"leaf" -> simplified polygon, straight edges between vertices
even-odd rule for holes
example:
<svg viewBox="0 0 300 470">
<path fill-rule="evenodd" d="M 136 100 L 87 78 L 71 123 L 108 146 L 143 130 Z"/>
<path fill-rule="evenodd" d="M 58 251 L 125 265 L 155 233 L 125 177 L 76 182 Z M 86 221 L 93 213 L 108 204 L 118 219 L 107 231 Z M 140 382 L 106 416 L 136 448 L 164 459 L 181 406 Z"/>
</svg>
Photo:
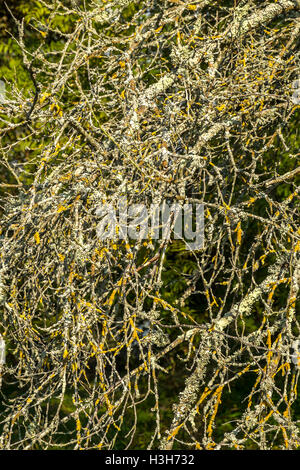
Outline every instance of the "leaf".
<svg viewBox="0 0 300 470">
<path fill-rule="evenodd" d="M 36 242 L 36 244 L 40 244 L 40 237 L 39 232 L 36 232 L 34 236 L 34 238 Z"/>
</svg>

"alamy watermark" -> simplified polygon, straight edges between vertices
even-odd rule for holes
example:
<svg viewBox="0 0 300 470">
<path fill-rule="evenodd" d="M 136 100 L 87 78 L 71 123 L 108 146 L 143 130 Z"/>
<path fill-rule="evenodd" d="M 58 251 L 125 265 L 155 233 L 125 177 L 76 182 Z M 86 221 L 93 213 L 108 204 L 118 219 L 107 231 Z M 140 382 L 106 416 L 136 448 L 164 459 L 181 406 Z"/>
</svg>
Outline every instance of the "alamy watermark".
<svg viewBox="0 0 300 470">
<path fill-rule="evenodd" d="M 128 204 L 126 198 L 121 199 L 116 207 L 112 204 L 106 203 L 97 208 L 96 213 L 101 219 L 97 227 L 97 235 L 101 240 L 110 239 L 116 239 L 125 240 L 129 239 L 136 240 L 150 239 L 155 240 L 170 240 L 172 231 L 175 239 L 180 239 L 184 241 L 188 250 L 198 250 L 203 248 L 204 244 L 204 211 L 203 204 L 190 204 L 168 203 L 164 201 L 162 204 L 151 204 L 149 208 L 142 204 Z"/>
</svg>

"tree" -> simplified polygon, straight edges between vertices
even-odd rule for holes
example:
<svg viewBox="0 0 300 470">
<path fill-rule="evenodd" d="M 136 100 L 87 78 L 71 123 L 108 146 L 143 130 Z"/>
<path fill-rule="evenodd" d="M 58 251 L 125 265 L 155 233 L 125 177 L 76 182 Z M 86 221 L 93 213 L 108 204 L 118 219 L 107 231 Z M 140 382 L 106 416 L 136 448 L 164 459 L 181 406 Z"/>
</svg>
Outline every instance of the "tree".
<svg viewBox="0 0 300 470">
<path fill-rule="evenodd" d="M 18 183 L 19 193 L 5 196 L 1 226 L 1 332 L 7 347 L 7 362 L 2 367 L 1 447 L 10 449 L 49 448 L 135 448 L 258 449 L 297 448 L 299 444 L 297 385 L 299 376 L 298 321 L 300 270 L 298 90 L 299 1 L 295 0 L 263 1 L 246 0 L 140 1 L 40 2 L 45 10 L 43 24 L 37 24 L 42 35 L 37 44 L 28 41 L 27 26 L 17 18 L 18 43 L 31 83 L 30 97 L 18 84 L 10 85 L 0 118 L 3 138 L 13 130 L 16 141 L 1 148 L 5 160 L 26 136 L 30 158 Z M 204 207 L 204 245 L 189 250 L 190 238 L 181 240 L 170 230 L 158 240 L 150 232 L 136 240 L 115 230 L 113 239 L 98 236 L 103 211 L 119 205 L 119 217 L 125 200 L 130 207 L 172 204 Z M 174 384 L 166 406 L 166 389 L 173 380 Z M 173 229 L 177 219 L 171 213 L 167 221 Z M 52 49 L 49 45 L 52 36 L 60 38 Z M 68 19 L 68 30 L 64 32 L 62 18 Z M 19 138 L 14 129 L 23 129 Z M 145 434 L 147 442 L 141 442 L 140 436 Z"/>
<path fill-rule="evenodd" d="M 32 90 L 32 75 L 30 70 L 24 65 L 23 60 L 22 50 L 17 40 L 18 32 L 18 23 L 14 20 L 23 21 L 26 31 L 26 42 L 30 50 L 36 50 L 45 36 L 43 30 L 50 11 L 37 0 L 26 1 L 22 0 L 16 1 L 12 0 L 0 6 L 1 17 L 0 46 L 0 75 L 1 83 L 5 88 L 5 94 L 9 94 L 12 88 L 21 89 L 24 102 L 29 102 Z M 1 174 L 0 196 L 8 191 L 12 193 L 17 191 L 19 185 L 29 185 L 32 181 L 32 156 L 37 154 L 36 150 L 38 143 L 32 142 L 32 135 L 29 129 L 21 123 L 15 123 L 15 126 L 6 127 L 5 118 L 0 124 L 5 130 L 2 136 L 2 145 L 5 150 L 5 158 L 2 158 L 0 170 Z M 44 43 L 44 51 L 50 54 L 63 46 L 65 39 L 64 34 L 71 31 L 72 15 L 56 15 L 53 19 L 53 27 L 59 26 L 60 35 L 56 32 L 49 33 Z M 3 109 L 0 99 L 0 110 Z"/>
</svg>

